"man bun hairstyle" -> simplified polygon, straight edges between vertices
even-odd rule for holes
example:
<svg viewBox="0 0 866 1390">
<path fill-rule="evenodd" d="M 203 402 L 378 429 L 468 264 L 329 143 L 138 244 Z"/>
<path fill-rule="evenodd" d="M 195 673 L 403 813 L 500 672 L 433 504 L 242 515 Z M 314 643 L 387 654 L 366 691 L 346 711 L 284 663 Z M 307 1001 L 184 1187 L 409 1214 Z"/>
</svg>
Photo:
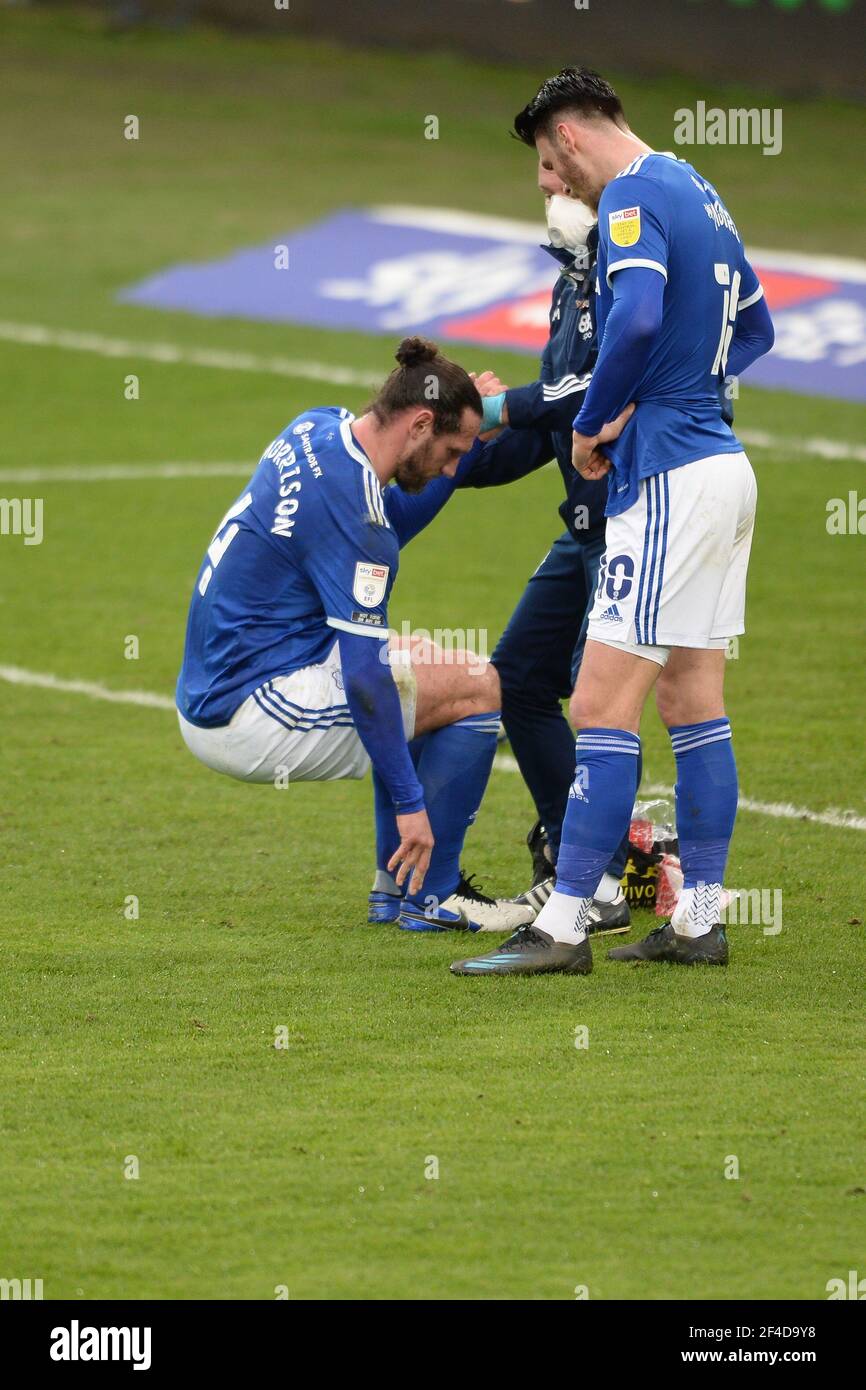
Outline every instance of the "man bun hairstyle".
<svg viewBox="0 0 866 1390">
<path fill-rule="evenodd" d="M 537 134 L 549 134 L 554 117 L 566 111 L 574 111 L 587 118 L 609 118 L 622 128 L 627 128 L 621 101 L 612 86 L 596 72 L 587 68 L 567 67 L 544 81 L 535 96 L 515 117 L 512 135 L 534 149 Z"/>
<path fill-rule="evenodd" d="M 396 360 L 402 367 L 409 368 L 416 366 L 421 363 L 434 361 L 438 354 L 437 344 L 419 336 L 405 338 L 401 343 L 395 355 Z"/>
<path fill-rule="evenodd" d="M 369 407 L 380 425 L 385 425 L 398 413 L 409 408 L 427 408 L 433 412 L 433 434 L 455 433 L 460 429 L 464 412 L 467 407 L 480 416 L 483 412 L 483 405 L 478 391 L 465 369 L 444 356 L 434 342 L 419 336 L 402 339 L 395 355 L 398 365 L 391 373 Z"/>
</svg>

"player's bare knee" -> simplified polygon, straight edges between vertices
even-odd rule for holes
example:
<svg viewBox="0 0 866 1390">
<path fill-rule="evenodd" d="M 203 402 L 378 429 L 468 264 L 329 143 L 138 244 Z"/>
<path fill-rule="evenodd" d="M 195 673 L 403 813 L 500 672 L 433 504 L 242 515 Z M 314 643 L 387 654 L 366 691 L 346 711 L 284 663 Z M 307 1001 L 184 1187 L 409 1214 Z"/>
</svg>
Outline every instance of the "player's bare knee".
<svg viewBox="0 0 866 1390">
<path fill-rule="evenodd" d="M 472 677 L 479 682 L 478 697 L 478 713 L 497 712 L 501 710 L 502 696 L 499 676 L 495 667 L 488 661 L 483 663 L 483 668 L 475 667 L 476 674 Z"/>
<path fill-rule="evenodd" d="M 592 698 L 578 687 L 573 693 L 569 702 L 569 714 L 571 725 L 578 733 L 583 729 L 600 726 L 605 721 L 599 719 Z"/>
<path fill-rule="evenodd" d="M 657 683 L 655 692 L 657 709 L 660 719 L 666 728 L 676 727 L 682 722 L 679 716 L 679 702 L 677 696 L 676 688 L 669 686 L 662 676 Z"/>
<path fill-rule="evenodd" d="M 674 649 L 671 659 L 659 678 L 655 688 L 657 710 L 664 725 L 669 729 L 724 717 L 724 651 L 693 649 Z"/>
<path fill-rule="evenodd" d="M 460 717 L 476 714 L 498 712 L 501 707 L 501 692 L 498 674 L 489 661 L 470 652 L 465 651 L 456 654 L 460 659 L 449 666 L 447 687 L 448 698 L 459 703 L 464 712 Z"/>
</svg>

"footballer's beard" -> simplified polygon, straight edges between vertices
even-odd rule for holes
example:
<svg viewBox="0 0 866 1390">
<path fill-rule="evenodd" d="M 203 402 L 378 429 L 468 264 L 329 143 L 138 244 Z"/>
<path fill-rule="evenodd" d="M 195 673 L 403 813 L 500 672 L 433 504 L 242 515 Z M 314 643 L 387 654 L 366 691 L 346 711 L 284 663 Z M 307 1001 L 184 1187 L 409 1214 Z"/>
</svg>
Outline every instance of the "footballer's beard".
<svg viewBox="0 0 866 1390">
<path fill-rule="evenodd" d="M 567 156 L 562 156 L 562 168 L 556 172 L 569 191 L 569 196 L 585 204 L 596 217 L 601 196 L 604 190 L 604 184 L 594 175 Z"/>
<path fill-rule="evenodd" d="M 402 456 L 397 462 L 394 477 L 402 490 L 410 494 L 419 494 L 435 474 L 431 469 L 430 462 L 433 452 L 433 441 L 429 439 L 416 446 L 415 450 Z"/>
</svg>

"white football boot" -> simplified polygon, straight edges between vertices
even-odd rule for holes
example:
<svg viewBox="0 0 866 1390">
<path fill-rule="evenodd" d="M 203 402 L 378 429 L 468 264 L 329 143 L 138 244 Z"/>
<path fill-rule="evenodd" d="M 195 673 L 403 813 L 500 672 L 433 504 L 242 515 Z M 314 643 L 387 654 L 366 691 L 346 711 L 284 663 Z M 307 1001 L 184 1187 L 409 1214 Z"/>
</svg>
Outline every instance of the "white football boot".
<svg viewBox="0 0 866 1390">
<path fill-rule="evenodd" d="M 449 912 L 462 913 L 479 931 L 512 933 L 522 926 L 533 922 L 537 910 L 526 904 L 508 899 L 494 899 L 482 893 L 473 881 L 473 876 L 466 876 L 461 869 L 459 883 L 455 893 L 442 902 L 441 907 Z"/>
</svg>

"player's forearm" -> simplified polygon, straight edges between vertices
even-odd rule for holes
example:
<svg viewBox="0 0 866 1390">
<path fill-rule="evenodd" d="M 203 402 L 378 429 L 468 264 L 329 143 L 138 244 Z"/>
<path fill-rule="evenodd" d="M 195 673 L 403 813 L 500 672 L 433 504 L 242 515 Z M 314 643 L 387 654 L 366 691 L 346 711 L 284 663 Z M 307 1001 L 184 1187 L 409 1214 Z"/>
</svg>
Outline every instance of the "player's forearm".
<svg viewBox="0 0 866 1390">
<path fill-rule="evenodd" d="M 450 499 L 457 484 L 455 479 L 443 475 L 428 482 L 419 494 L 407 494 L 397 484 L 387 487 L 383 494 L 386 514 L 401 548 L 411 540 L 435 518 Z"/>
<path fill-rule="evenodd" d="M 503 420 L 519 431 L 530 428 L 567 433 L 571 431 L 573 419 L 580 409 L 591 380 L 591 372 L 586 371 L 579 373 L 570 373 L 554 381 L 537 381 L 526 386 L 508 389 L 505 393 Z"/>
<path fill-rule="evenodd" d="M 383 492 L 385 511 L 401 549 L 431 523 L 452 497 L 454 491 L 470 473 L 483 447 L 477 439 L 472 447 L 460 460 L 454 476 L 449 477 L 442 475 L 429 481 L 418 494 L 407 493 L 397 484 L 387 487 Z"/>
<path fill-rule="evenodd" d="M 589 437 L 597 436 L 605 424 L 616 418 L 629 402 L 635 399 L 635 393 L 646 368 L 655 339 L 661 325 L 665 282 L 657 271 L 641 267 L 631 267 L 617 272 L 614 280 L 615 298 L 606 322 L 598 360 L 581 409 L 573 423 L 576 433 Z"/>
<path fill-rule="evenodd" d="M 772 348 L 775 337 L 772 321 L 764 295 L 738 314 L 733 338 L 727 359 L 725 375 L 738 377 L 756 360 Z"/>
<path fill-rule="evenodd" d="M 360 738 L 398 813 L 407 814 L 424 808 L 424 794 L 410 757 L 404 733 L 400 700 L 386 657 L 387 643 L 378 638 L 342 633 L 339 639 L 341 662 L 347 703 Z"/>
<path fill-rule="evenodd" d="M 507 426 L 500 434 L 480 446 L 470 468 L 461 476 L 458 470 L 458 486 L 477 488 L 505 485 L 526 476 L 554 458 L 555 452 L 549 432 L 531 429 L 516 431 Z"/>
</svg>

